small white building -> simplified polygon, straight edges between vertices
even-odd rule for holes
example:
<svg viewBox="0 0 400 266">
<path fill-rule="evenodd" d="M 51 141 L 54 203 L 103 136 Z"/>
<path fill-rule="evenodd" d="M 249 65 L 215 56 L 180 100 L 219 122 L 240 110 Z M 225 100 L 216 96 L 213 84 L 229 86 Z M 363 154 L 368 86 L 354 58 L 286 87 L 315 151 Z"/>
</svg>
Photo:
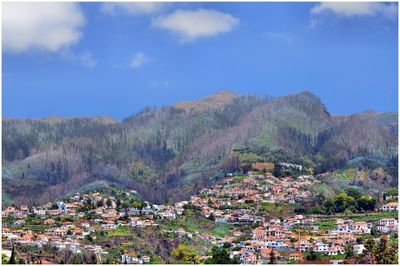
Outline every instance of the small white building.
<svg viewBox="0 0 400 266">
<path fill-rule="evenodd" d="M 314 251 L 317 252 L 321 252 L 325 253 L 327 250 L 328 252 L 329 246 L 330 245 L 325 243 L 319 242 L 315 244 Z"/>
<path fill-rule="evenodd" d="M 123 254 L 122 256 L 121 254 L 121 263 L 124 264 L 141 264 L 144 262 L 141 259 L 131 255 L 127 254 Z"/>
<path fill-rule="evenodd" d="M 354 230 L 360 230 L 365 234 L 369 234 L 371 230 L 370 227 L 371 229 L 371 224 L 366 222 L 361 221 L 359 222 L 355 222 L 351 225 L 351 229 Z"/>
<path fill-rule="evenodd" d="M 362 254 L 365 248 L 366 247 L 362 244 L 357 244 L 353 246 L 353 253 L 356 254 Z"/>
<path fill-rule="evenodd" d="M 118 226 L 114 223 L 109 223 L 101 225 L 102 229 L 105 230 L 115 230 L 117 227 Z"/>
<path fill-rule="evenodd" d="M 398 224 L 398 223 L 397 219 L 393 218 L 384 218 L 379 221 L 379 225 L 382 226 L 386 226 L 388 227 L 393 226 L 397 226 Z"/>
<path fill-rule="evenodd" d="M 143 263 L 150 263 L 150 257 L 148 256 L 144 256 L 142 257 Z"/>
<path fill-rule="evenodd" d="M 378 225 L 377 228 L 380 231 L 384 233 L 395 232 L 399 231 L 398 230 L 398 220 L 393 218 L 385 218 L 380 220 Z"/>
<path fill-rule="evenodd" d="M 334 256 L 338 255 L 338 251 L 335 249 L 329 249 L 324 252 L 325 254 L 330 256 Z"/>
<path fill-rule="evenodd" d="M 397 211 L 398 209 L 398 202 L 392 202 L 388 203 L 382 206 L 381 209 L 383 211 Z"/>
</svg>

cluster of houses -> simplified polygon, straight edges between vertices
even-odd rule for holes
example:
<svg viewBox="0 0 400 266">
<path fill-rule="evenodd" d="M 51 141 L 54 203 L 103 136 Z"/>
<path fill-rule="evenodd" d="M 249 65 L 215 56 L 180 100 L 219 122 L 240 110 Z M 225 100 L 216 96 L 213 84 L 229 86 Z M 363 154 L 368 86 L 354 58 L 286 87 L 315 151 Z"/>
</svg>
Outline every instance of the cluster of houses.
<svg viewBox="0 0 400 266">
<path fill-rule="evenodd" d="M 203 216 L 208 217 L 213 216 L 216 222 L 222 222 L 234 225 L 239 225 L 252 224 L 262 221 L 262 217 L 256 215 L 257 211 L 252 204 L 261 202 L 270 203 L 300 203 L 311 197 L 312 195 L 308 188 L 313 184 L 319 182 L 311 176 L 301 176 L 297 178 L 285 177 L 287 178 L 277 178 L 270 174 L 264 175 L 256 175 L 250 174 L 244 178 L 237 178 L 233 177 L 225 179 L 222 183 L 217 185 L 212 188 L 203 189 L 198 195 L 191 197 L 190 202 L 193 206 L 201 208 Z"/>
<path fill-rule="evenodd" d="M 354 222 L 351 220 L 346 220 L 338 219 L 336 222 L 336 229 L 329 231 L 333 235 L 344 235 L 348 234 L 355 235 L 366 235 L 371 233 L 372 226 L 374 227 L 379 231 L 383 233 L 390 233 L 398 231 L 398 220 L 394 218 L 383 218 L 377 223 L 368 222 L 362 221 Z"/>
<path fill-rule="evenodd" d="M 179 202 L 172 205 L 151 205 L 147 202 L 144 202 L 143 206 L 123 208 L 116 206 L 119 204 L 113 196 L 107 198 L 98 193 L 90 194 L 76 194 L 68 198 L 66 202 L 59 202 L 55 205 L 50 203 L 41 206 L 29 208 L 23 205 L 18 208 L 10 206 L 2 211 L 2 238 L 3 248 L 10 250 L 14 244 L 19 244 L 39 249 L 46 247 L 58 250 L 66 250 L 76 253 L 89 252 L 96 255 L 97 261 L 101 262 L 103 256 L 109 254 L 103 247 L 96 245 L 88 245 L 85 237 L 101 231 L 110 231 L 118 229 L 118 227 L 135 227 L 158 226 L 154 221 L 155 216 L 162 219 L 174 219 L 183 212 L 183 206 L 188 202 Z M 149 263 L 149 258 L 145 256 L 137 257 L 127 256 L 121 258 L 121 262 L 134 263 Z M 87 209 L 88 202 L 92 203 L 93 209 Z M 58 261 L 53 261 L 49 257 L 48 260 L 54 263 L 58 263 Z M 95 204 L 101 200 L 104 204 Z"/>
<path fill-rule="evenodd" d="M 343 234 L 345 235 L 349 234 L 354 235 L 362 235 L 369 234 L 371 233 L 372 223 L 364 222 L 366 221 L 353 222 L 353 220 L 348 220 L 338 219 L 336 222 L 336 228 L 332 230 L 330 230 L 330 234 L 335 235 L 339 235 Z"/>
<path fill-rule="evenodd" d="M 2 239 L 3 248 L 7 249 L 11 249 L 14 244 L 18 244 L 27 247 L 33 247 L 39 249 L 48 248 L 58 250 L 68 250 L 76 254 L 82 253 L 84 251 L 95 255 L 97 260 L 101 261 L 104 255 L 109 254 L 101 246 L 82 243 L 83 236 L 88 232 L 84 231 L 84 227 L 78 227 L 72 224 L 65 223 L 58 227 L 54 227 L 47 229 L 43 232 L 39 232 L 23 229 L 13 229 L 5 227 L 2 228 Z M 20 257 L 28 261 L 26 254 L 20 254 Z M 45 261 L 49 261 L 52 263 L 58 263 L 58 260 L 53 261 L 49 258 Z"/>
<path fill-rule="evenodd" d="M 89 252 L 95 255 L 98 262 L 102 262 L 108 253 L 107 247 L 92 244 L 89 239 L 97 234 L 120 229 L 124 227 L 157 227 L 162 220 L 173 220 L 183 215 L 185 206 L 190 205 L 198 209 L 203 216 L 218 223 L 225 223 L 235 227 L 227 236 L 219 237 L 210 234 L 187 231 L 183 228 L 171 230 L 160 228 L 166 233 L 172 233 L 179 237 L 193 238 L 198 237 L 218 246 L 230 243 L 231 247 L 229 254 L 233 257 L 238 257 L 242 263 L 248 264 L 267 263 L 274 261 L 286 262 L 290 261 L 299 262 L 304 261 L 306 252 L 313 251 L 329 257 L 343 254 L 347 245 L 352 245 L 354 254 L 362 254 L 365 246 L 356 242 L 358 237 L 371 234 L 373 228 L 385 234 L 389 234 L 398 231 L 398 220 L 394 218 L 384 218 L 375 223 L 337 218 L 335 228 L 328 230 L 320 230 L 318 218 L 299 215 L 285 219 L 266 219 L 261 212 L 262 203 L 301 203 L 312 197 L 309 187 L 318 182 L 311 176 L 277 178 L 270 174 L 258 175 L 250 173 L 246 176 L 237 177 L 232 175 L 213 187 L 204 189 L 197 195 L 191 197 L 189 201 L 183 201 L 172 204 L 156 205 L 145 202 L 135 204 L 128 200 L 134 192 L 125 192 L 126 196 L 118 199 L 96 192 L 85 194 L 76 194 L 57 204 L 50 203 L 36 207 L 21 206 L 17 207 L 8 207 L 2 211 L 2 246 L 4 251 L 10 251 L 15 244 L 31 247 L 39 251 L 48 248 L 52 250 L 66 250 L 76 254 Z M 133 250 L 119 256 L 119 262 L 123 264 L 141 264 L 150 263 L 150 257 L 144 254 L 137 254 Z M 243 236 L 242 225 L 252 226 L 251 236 L 242 241 L 237 240 Z M 391 202 L 382 206 L 381 211 L 398 211 L 397 202 Z M 58 263 L 58 259 L 48 256 L 40 262 Z M 30 261 L 26 254 L 21 254 L 20 258 Z"/>
<path fill-rule="evenodd" d="M 134 254 L 124 254 L 122 255 L 121 256 L 121 263 L 124 264 L 141 264 L 150 263 L 150 258 L 149 256 L 145 256 L 139 257 Z"/>
<path fill-rule="evenodd" d="M 268 263 L 272 259 L 276 261 L 303 261 L 305 252 L 313 251 L 327 256 L 334 256 L 345 253 L 345 245 L 352 244 L 354 254 L 361 254 L 365 246 L 356 243 L 357 237 L 370 234 L 373 226 L 383 233 L 398 232 L 398 220 L 393 218 L 385 218 L 376 223 L 337 219 L 335 228 L 331 230 L 320 230 L 316 218 L 299 215 L 284 220 L 274 219 L 267 221 L 261 216 L 256 203 L 264 202 L 271 203 L 301 203 L 312 196 L 309 190 L 310 186 L 319 181 L 310 176 L 301 176 L 297 178 L 277 178 L 268 173 L 264 175 L 256 175 L 250 174 L 244 178 L 236 178 L 232 175 L 211 189 L 204 189 L 197 195 L 191 197 L 190 204 L 200 208 L 202 215 L 208 218 L 212 217 L 216 223 L 225 223 L 237 226 L 242 225 L 263 224 L 252 231 L 252 239 L 234 245 L 237 251 L 231 251 L 230 255 L 239 257 L 241 262 L 247 264 Z M 384 204 L 381 211 L 397 211 L 397 202 Z M 341 261 L 332 260 L 337 264 Z M 299 231 L 303 231 L 300 236 Z"/>
<path fill-rule="evenodd" d="M 241 262 L 247 264 L 269 263 L 272 259 L 276 261 L 293 261 L 300 262 L 305 260 L 304 253 L 312 251 L 328 256 L 336 256 L 340 254 L 344 254 L 346 246 L 350 244 L 353 250 L 353 254 L 362 254 L 365 248 L 363 244 L 358 244 L 356 241 L 360 235 L 369 235 L 373 225 L 383 232 L 397 232 L 398 228 L 398 223 L 397 219 L 389 218 L 381 219 L 378 223 L 358 222 L 348 220 L 336 219 L 336 228 L 331 230 L 320 230 L 315 224 L 318 220 L 314 218 L 308 218 L 301 215 L 297 215 L 282 221 L 279 219 L 272 219 L 263 223 L 263 224 L 252 231 L 252 239 L 240 242 L 237 246 L 242 248 L 238 251 L 231 252 L 231 256 L 238 256 Z M 332 260 L 332 262 L 340 263 L 340 260 Z"/>
</svg>

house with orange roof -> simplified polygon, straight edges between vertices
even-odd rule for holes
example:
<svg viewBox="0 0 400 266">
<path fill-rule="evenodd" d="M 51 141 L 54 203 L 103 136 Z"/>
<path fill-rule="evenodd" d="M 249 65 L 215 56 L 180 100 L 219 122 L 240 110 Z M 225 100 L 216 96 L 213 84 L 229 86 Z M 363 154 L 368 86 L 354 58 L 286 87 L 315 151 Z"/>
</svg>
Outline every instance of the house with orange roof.
<svg viewBox="0 0 400 266">
<path fill-rule="evenodd" d="M 303 255 L 300 253 L 290 253 L 288 256 L 288 260 L 291 261 L 289 260 L 293 261 L 297 261 L 296 262 L 304 260 L 303 259 Z"/>
<path fill-rule="evenodd" d="M 125 221 L 120 221 L 120 220 L 117 222 L 118 226 L 128 226 L 128 223 Z"/>
<path fill-rule="evenodd" d="M 277 260 L 281 259 L 281 255 L 277 250 L 271 249 L 261 249 L 260 252 L 261 257 L 266 260 L 270 260 L 271 258 L 272 255 L 273 257 L 273 258 Z"/>
<path fill-rule="evenodd" d="M 393 218 L 384 218 L 379 221 L 379 225 L 384 226 L 394 226 L 398 224 L 398 223 L 397 219 Z"/>
<path fill-rule="evenodd" d="M 39 262 L 39 264 L 55 264 L 55 263 L 48 261 L 50 260 L 41 259 Z"/>
<path fill-rule="evenodd" d="M 398 202 L 391 202 L 384 204 L 381 208 L 381 210 L 386 212 L 387 211 L 398 211 Z"/>
<path fill-rule="evenodd" d="M 258 231 L 254 233 L 253 234 L 253 239 L 258 240 L 264 240 L 262 239 L 266 238 L 266 232 L 264 231 Z"/>
<path fill-rule="evenodd" d="M 72 232 L 73 234 L 78 236 L 81 235 L 82 235 L 82 230 L 78 228 L 74 229 Z"/>
<path fill-rule="evenodd" d="M 65 229 L 59 228 L 51 228 L 45 231 L 49 232 L 48 233 L 54 236 L 58 236 L 61 237 L 65 235 L 66 235 L 67 231 Z"/>
<path fill-rule="evenodd" d="M 353 222 L 351 226 L 351 228 L 352 230 L 357 232 L 361 231 L 361 234 L 369 234 L 371 232 L 371 228 L 372 224 L 362 221 L 358 222 Z"/>
<path fill-rule="evenodd" d="M 335 249 L 329 249 L 324 252 L 325 254 L 330 256 L 334 256 L 338 255 L 338 251 Z"/>
<path fill-rule="evenodd" d="M 148 256 L 142 256 L 141 258 L 144 264 L 145 263 L 149 263 L 150 261 L 150 257 Z"/>
<path fill-rule="evenodd" d="M 50 225 L 54 224 L 55 222 L 55 220 L 51 218 L 49 218 L 45 220 L 44 219 L 43 224 Z"/>
<path fill-rule="evenodd" d="M 258 263 L 258 259 L 256 255 L 252 252 L 244 252 L 240 254 L 240 261 L 245 264 L 256 264 Z"/>
</svg>

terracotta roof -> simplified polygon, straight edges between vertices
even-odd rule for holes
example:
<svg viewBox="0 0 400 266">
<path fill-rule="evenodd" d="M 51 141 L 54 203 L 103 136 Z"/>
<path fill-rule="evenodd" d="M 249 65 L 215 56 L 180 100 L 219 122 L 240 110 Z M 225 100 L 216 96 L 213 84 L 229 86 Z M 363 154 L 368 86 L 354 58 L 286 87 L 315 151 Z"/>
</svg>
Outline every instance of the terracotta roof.
<svg viewBox="0 0 400 266">
<path fill-rule="evenodd" d="M 280 255 L 280 254 L 277 250 L 273 249 L 275 250 L 267 249 L 262 249 L 260 250 L 261 254 L 271 254 L 271 250 L 273 253 L 274 254 Z"/>
</svg>

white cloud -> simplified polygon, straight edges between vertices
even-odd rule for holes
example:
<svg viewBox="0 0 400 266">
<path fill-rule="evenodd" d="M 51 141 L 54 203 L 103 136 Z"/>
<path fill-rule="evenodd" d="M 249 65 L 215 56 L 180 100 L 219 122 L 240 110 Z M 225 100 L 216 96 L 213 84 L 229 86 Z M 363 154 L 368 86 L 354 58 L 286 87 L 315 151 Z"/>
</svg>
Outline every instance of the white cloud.
<svg viewBox="0 0 400 266">
<path fill-rule="evenodd" d="M 52 52 L 56 52 L 63 48 L 77 43 L 82 35 L 80 30 L 84 23 L 84 17 L 78 4 L 74 3 L 14 3 L 8 2 L 3 4 L 2 14 L 3 32 L 3 48 L 7 51 L 15 53 L 21 53 L 33 48 Z"/>
<path fill-rule="evenodd" d="M 138 53 L 134 54 L 130 62 L 129 66 L 132 68 L 138 68 L 149 62 L 149 58 L 148 57 L 145 53 L 141 52 L 136 52 Z"/>
<path fill-rule="evenodd" d="M 119 11 L 121 11 L 131 15 L 148 15 L 160 12 L 166 5 L 168 3 L 156 2 L 113 2 L 115 3 L 110 2 L 108 3 L 103 3 L 101 7 L 101 11 L 106 14 L 113 15 L 114 15 Z"/>
<path fill-rule="evenodd" d="M 239 24 L 239 20 L 231 15 L 212 10 L 200 9 L 196 10 L 177 10 L 171 14 L 164 16 L 160 16 L 152 20 L 153 27 L 167 30 L 179 36 L 181 42 L 186 42 L 194 40 L 201 37 L 210 37 L 225 32 L 229 32 Z"/>
<path fill-rule="evenodd" d="M 293 41 L 293 35 L 291 33 L 287 32 L 267 32 L 266 35 L 267 36 L 271 38 L 278 39 L 280 39 L 284 41 L 289 43 Z"/>
<path fill-rule="evenodd" d="M 397 5 L 393 3 L 387 4 L 389 3 L 367 2 L 324 2 L 319 4 L 311 9 L 311 14 L 315 16 L 319 16 L 331 13 L 336 15 L 345 17 L 366 16 L 376 16 L 380 15 L 388 19 L 395 19 L 397 16 Z"/>
<path fill-rule="evenodd" d="M 89 68 L 93 68 L 97 65 L 97 61 L 93 58 L 93 53 L 89 50 L 84 50 L 80 52 L 74 52 L 68 49 L 60 50 L 60 54 L 63 59 L 73 62 L 77 62 Z"/>
</svg>

